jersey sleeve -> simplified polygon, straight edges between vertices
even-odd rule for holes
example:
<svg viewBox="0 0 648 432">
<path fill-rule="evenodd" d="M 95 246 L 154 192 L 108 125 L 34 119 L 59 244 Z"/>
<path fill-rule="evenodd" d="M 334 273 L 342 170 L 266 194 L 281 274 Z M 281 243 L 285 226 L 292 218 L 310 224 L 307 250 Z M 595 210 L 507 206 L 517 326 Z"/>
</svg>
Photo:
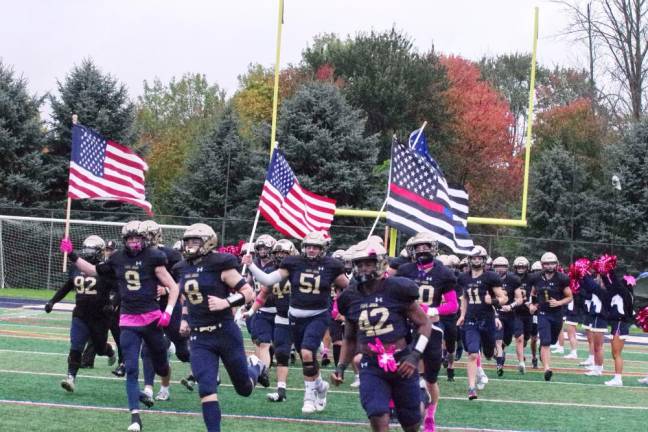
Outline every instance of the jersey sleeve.
<svg viewBox="0 0 648 432">
<path fill-rule="evenodd" d="M 563 289 L 567 287 L 569 287 L 570 282 L 569 278 L 566 274 L 562 273 L 558 273 L 559 277 L 560 288 Z"/>
<path fill-rule="evenodd" d="M 166 254 L 162 251 L 158 249 L 149 249 L 149 254 L 147 260 L 153 267 L 166 266 L 167 262 L 167 258 Z"/>
<path fill-rule="evenodd" d="M 50 301 L 52 303 L 57 303 L 63 299 L 73 288 L 73 281 L 72 276 L 70 276 L 64 285 L 59 288 L 54 295 Z"/>
<path fill-rule="evenodd" d="M 337 299 L 337 304 L 339 313 L 344 316 L 348 318 L 348 310 L 350 302 L 351 293 L 351 289 L 347 289 L 343 291 L 342 292 Z"/>
<path fill-rule="evenodd" d="M 297 266 L 299 258 L 300 257 L 294 256 L 289 256 L 284 258 L 279 266 L 280 269 L 284 269 L 288 271 L 289 272 L 293 271 Z"/>
<path fill-rule="evenodd" d="M 177 263 L 181 262 L 183 258 L 181 253 L 178 251 L 174 249 L 170 248 L 166 248 L 166 252 L 168 263 L 171 267 L 174 267 Z"/>
<path fill-rule="evenodd" d="M 391 267 L 397 269 L 396 276 L 404 277 L 406 278 L 410 278 L 411 276 L 410 275 L 412 267 L 415 264 L 409 263 L 403 263 L 395 267 Z"/>
<path fill-rule="evenodd" d="M 417 284 L 413 281 L 409 279 L 400 277 L 388 278 L 387 281 L 393 283 L 392 287 L 391 287 L 394 297 L 403 302 L 408 304 L 418 299 L 419 295 L 419 288 Z"/>
<path fill-rule="evenodd" d="M 114 268 L 113 266 L 114 262 L 111 258 L 106 261 L 100 263 L 95 266 L 97 274 L 100 276 L 107 277 L 111 277 L 114 273 Z"/>
<path fill-rule="evenodd" d="M 442 274 L 440 288 L 442 293 L 446 293 L 452 291 L 454 291 L 457 284 L 457 280 L 453 273 L 449 270 L 444 268 L 444 270 Z"/>
<path fill-rule="evenodd" d="M 340 275 L 345 273 L 344 267 L 344 263 L 338 260 L 331 258 L 329 258 L 327 264 L 332 270 L 333 280 L 334 280 Z"/>
<path fill-rule="evenodd" d="M 238 260 L 234 255 L 227 253 L 218 253 L 213 255 L 213 262 L 215 266 L 218 271 L 224 271 L 232 269 L 238 269 L 239 265 Z"/>
<path fill-rule="evenodd" d="M 507 277 L 510 279 L 510 285 L 515 289 L 519 288 L 521 286 L 521 282 L 520 278 L 516 275 L 513 274 Z"/>
</svg>

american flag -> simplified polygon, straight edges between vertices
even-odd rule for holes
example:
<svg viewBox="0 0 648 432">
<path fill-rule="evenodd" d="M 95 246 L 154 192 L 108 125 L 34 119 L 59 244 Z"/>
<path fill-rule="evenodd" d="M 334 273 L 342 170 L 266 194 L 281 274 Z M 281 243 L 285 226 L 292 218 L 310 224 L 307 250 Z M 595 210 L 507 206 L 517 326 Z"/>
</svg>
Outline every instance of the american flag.
<svg viewBox="0 0 648 432">
<path fill-rule="evenodd" d="M 466 227 L 468 211 L 468 195 L 463 191 L 455 190 L 451 193 L 443 174 L 435 168 L 424 155 L 399 143 L 394 143 L 392 147 L 391 172 L 391 179 L 387 204 L 387 224 L 412 235 L 418 232 L 429 232 L 435 235 L 438 242 L 450 248 L 456 253 L 469 253 L 474 246 Z M 454 197 L 460 193 L 462 197 Z"/>
<path fill-rule="evenodd" d="M 145 161 L 128 148 L 116 142 L 106 139 L 94 130 L 77 124 L 72 127 L 72 149 L 70 165 L 68 197 L 74 199 L 112 200 L 129 203 L 143 208 L 148 214 L 152 216 L 151 205 L 145 198 L 145 181 L 144 172 L 149 169 Z"/>
<path fill-rule="evenodd" d="M 266 220 L 278 231 L 285 235 L 301 239 L 309 232 L 318 231 L 328 232 L 335 213 L 336 200 L 315 194 L 301 187 L 295 175 L 287 162 L 283 153 L 276 148 L 273 153 L 260 199 L 259 210 Z"/>
</svg>

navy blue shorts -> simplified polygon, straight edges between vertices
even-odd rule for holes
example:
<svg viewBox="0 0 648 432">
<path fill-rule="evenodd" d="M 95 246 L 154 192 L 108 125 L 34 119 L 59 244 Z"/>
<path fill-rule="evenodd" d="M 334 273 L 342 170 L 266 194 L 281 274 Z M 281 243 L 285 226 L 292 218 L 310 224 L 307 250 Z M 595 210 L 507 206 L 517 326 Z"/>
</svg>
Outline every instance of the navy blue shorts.
<svg viewBox="0 0 648 432">
<path fill-rule="evenodd" d="M 502 324 L 502 329 L 496 329 L 496 340 L 502 340 L 503 344 L 507 346 L 511 344 L 513 336 L 515 329 L 515 323 L 516 319 L 514 313 L 502 313 L 499 318 Z"/>
<path fill-rule="evenodd" d="M 233 320 L 225 320 L 219 324 L 215 330 L 207 332 L 200 332 L 193 329 L 190 336 L 191 364 L 192 372 L 199 384 L 199 394 L 201 398 L 216 393 L 218 389 L 218 380 L 219 360 L 223 362 L 237 393 L 246 396 L 252 392 L 254 386 L 249 376 L 246 356 L 244 350 L 242 335 L 240 330 Z"/>
<path fill-rule="evenodd" d="M 610 332 L 612 336 L 618 336 L 622 340 L 626 340 L 629 334 L 630 323 L 620 320 L 616 320 L 609 323 L 610 327 Z"/>
<path fill-rule="evenodd" d="M 248 333 L 253 340 L 255 339 L 254 328 L 254 319 L 256 315 L 257 314 L 249 316 L 245 319 L 246 326 Z"/>
<path fill-rule="evenodd" d="M 262 311 L 257 311 L 252 322 L 253 331 L 252 332 L 252 339 L 255 344 L 267 343 L 271 343 L 273 336 L 275 323 L 275 315 L 276 314 Z"/>
<path fill-rule="evenodd" d="M 487 319 L 474 319 L 465 321 L 463 327 L 464 334 L 463 336 L 464 350 L 470 354 L 477 354 L 482 350 L 486 358 L 490 359 L 494 356 L 496 329 L 494 317 Z"/>
<path fill-rule="evenodd" d="M 592 319 L 590 327 L 590 331 L 597 333 L 606 333 L 607 331 L 608 325 L 608 321 L 602 317 L 598 315 L 597 315 L 592 318 Z"/>
<path fill-rule="evenodd" d="M 396 415 L 401 425 L 405 428 L 418 424 L 421 420 L 421 414 L 420 410 L 421 396 L 419 386 L 419 379 L 416 373 L 409 378 L 403 378 L 395 372 L 386 372 L 378 366 L 376 358 L 372 356 L 363 355 L 361 360 L 359 373 L 360 381 L 360 397 L 362 406 L 369 418 L 384 415 L 390 413 L 390 399 L 394 402 Z M 410 350 L 405 350 L 400 356 L 406 355 Z"/>
<path fill-rule="evenodd" d="M 290 315 L 290 323 L 292 335 L 292 339 L 297 350 L 305 349 L 311 351 L 315 355 L 319 348 L 325 333 L 329 326 L 330 319 L 330 313 L 326 311 L 315 316 L 306 318 L 297 318 Z"/>
<path fill-rule="evenodd" d="M 541 346 L 549 346 L 557 343 L 559 335 L 562 330 L 563 322 L 562 312 L 555 313 L 538 312 L 538 332 Z"/>
<path fill-rule="evenodd" d="M 423 365 L 424 363 L 424 378 L 427 382 L 432 384 L 437 382 L 438 374 L 441 367 L 442 357 L 442 343 L 444 334 L 443 330 L 435 325 L 436 324 L 432 324 L 432 329 L 428 343 L 422 355 Z"/>
<path fill-rule="evenodd" d="M 279 354 L 290 355 L 292 344 L 292 338 L 291 329 L 289 324 L 282 324 L 275 321 L 273 337 L 273 344 L 275 352 L 275 355 Z"/>
<path fill-rule="evenodd" d="M 439 321 L 434 324 L 443 330 L 443 338 L 445 343 L 445 347 L 446 351 L 450 353 L 454 353 L 456 349 L 456 344 L 458 337 L 458 329 L 456 324 L 457 320 L 457 316 L 453 314 L 454 315 L 448 316 L 442 316 Z"/>
<path fill-rule="evenodd" d="M 524 341 L 528 341 L 533 334 L 533 317 L 529 314 L 518 314 L 515 319 L 514 336 L 517 338 L 524 335 Z M 537 327 L 536 332 L 537 334 Z"/>
</svg>

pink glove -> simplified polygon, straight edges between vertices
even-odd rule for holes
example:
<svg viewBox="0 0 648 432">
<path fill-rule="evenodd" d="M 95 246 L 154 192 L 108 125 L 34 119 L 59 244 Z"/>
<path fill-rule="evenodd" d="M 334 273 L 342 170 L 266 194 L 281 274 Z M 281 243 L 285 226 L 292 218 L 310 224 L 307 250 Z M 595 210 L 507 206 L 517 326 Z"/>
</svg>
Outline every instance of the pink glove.
<svg viewBox="0 0 648 432">
<path fill-rule="evenodd" d="M 158 322 L 157 327 L 161 327 L 164 328 L 168 327 L 169 324 L 171 319 L 171 316 L 167 311 L 163 312 Z"/>
<path fill-rule="evenodd" d="M 65 253 L 70 254 L 73 250 L 73 246 L 71 240 L 68 238 L 62 238 L 60 244 L 60 249 L 61 253 Z"/>
</svg>

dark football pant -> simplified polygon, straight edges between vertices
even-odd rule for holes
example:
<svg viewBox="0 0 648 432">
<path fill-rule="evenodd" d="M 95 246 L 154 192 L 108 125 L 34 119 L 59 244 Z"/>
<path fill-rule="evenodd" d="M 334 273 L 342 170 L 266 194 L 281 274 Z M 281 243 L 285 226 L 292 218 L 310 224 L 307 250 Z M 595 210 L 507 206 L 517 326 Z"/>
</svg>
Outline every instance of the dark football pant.
<svg viewBox="0 0 648 432">
<path fill-rule="evenodd" d="M 87 342 L 91 340 L 95 350 L 98 355 L 107 355 L 108 324 L 104 319 L 96 320 L 89 320 L 78 317 L 73 317 L 70 329 L 70 333 L 71 349 L 76 351 L 83 352 Z"/>
<path fill-rule="evenodd" d="M 139 409 L 139 394 L 140 390 L 138 381 L 139 373 L 138 365 L 142 343 L 144 342 L 148 347 L 153 365 L 154 372 L 161 376 L 166 376 L 169 372 L 169 366 L 167 352 L 167 344 L 162 329 L 157 327 L 158 320 L 156 320 L 146 326 L 121 326 L 120 343 L 122 347 L 126 372 L 126 387 L 129 410 Z"/>
<path fill-rule="evenodd" d="M 541 346 L 545 347 L 557 343 L 559 335 L 562 330 L 563 323 L 562 312 L 560 311 L 557 313 L 553 313 L 539 312 L 538 315 L 538 325 L 537 323 L 539 337 Z"/>
<path fill-rule="evenodd" d="M 189 362 L 190 358 L 190 354 L 188 341 L 188 337 L 184 337 L 180 335 L 180 328 L 182 313 L 181 305 L 177 303 L 173 311 L 169 325 L 165 328 L 163 330 L 166 337 L 166 348 L 169 349 L 169 341 L 174 343 L 176 350 L 176 357 L 183 362 Z M 142 348 L 142 356 L 144 379 L 145 385 L 153 385 L 155 376 L 153 365 L 148 348 L 144 345 Z"/>
<path fill-rule="evenodd" d="M 297 350 L 305 349 L 311 351 L 315 357 L 326 332 L 329 326 L 330 320 L 330 313 L 326 311 L 318 315 L 306 318 L 297 318 L 290 315 L 290 322 L 293 341 Z"/>
<path fill-rule="evenodd" d="M 514 332 L 515 332 L 515 315 L 510 313 L 502 313 L 499 318 L 502 324 L 502 329 L 496 329 L 496 340 L 502 340 L 504 346 L 508 346 L 511 344 Z"/>
<path fill-rule="evenodd" d="M 215 330 L 207 332 L 192 331 L 190 338 L 192 372 L 199 384 L 199 394 L 201 398 L 212 394 L 216 394 L 218 389 L 218 381 L 219 361 L 222 361 L 236 391 L 240 396 L 247 396 L 251 394 L 259 374 L 258 368 L 249 366 L 245 355 L 241 331 L 233 320 L 227 320 L 218 324 Z"/>
<path fill-rule="evenodd" d="M 457 316 L 453 314 L 452 316 L 442 316 L 439 322 L 434 324 L 443 330 L 443 338 L 445 342 L 445 348 L 448 353 L 455 354 L 458 337 L 458 328 L 456 324 L 457 320 Z"/>
<path fill-rule="evenodd" d="M 376 357 L 363 355 L 360 365 L 360 397 L 362 406 L 369 418 L 384 415 L 390 413 L 390 399 L 394 402 L 396 415 L 401 425 L 405 428 L 418 424 L 421 420 L 421 414 L 420 409 L 421 397 L 418 374 L 414 374 L 409 378 L 403 378 L 396 372 L 386 372 L 378 365 Z M 409 349 L 398 352 L 397 359 L 406 355 L 410 352 Z"/>
<path fill-rule="evenodd" d="M 277 314 L 261 311 L 257 311 L 252 322 L 253 329 L 252 334 L 252 339 L 255 344 L 267 343 L 271 343 L 273 337 L 275 322 L 275 315 Z"/>
<path fill-rule="evenodd" d="M 438 374 L 441 367 L 442 357 L 442 344 L 444 333 L 442 329 L 433 324 L 432 325 L 432 329 L 428 343 L 422 355 L 424 367 L 424 378 L 428 383 L 433 384 L 437 382 Z"/>
<path fill-rule="evenodd" d="M 488 319 L 475 319 L 466 321 L 463 326 L 464 336 L 464 350 L 470 354 L 477 354 L 481 350 L 488 359 L 492 358 L 494 354 L 495 344 L 495 336 L 496 330 L 494 318 Z"/>
<path fill-rule="evenodd" d="M 282 324 L 275 322 L 273 336 L 273 344 L 278 366 L 288 366 L 292 345 L 291 329 L 289 324 Z"/>
<path fill-rule="evenodd" d="M 529 340 L 533 333 L 533 317 L 529 314 L 524 315 L 516 315 L 514 332 L 514 336 L 517 338 L 523 335 L 525 343 Z"/>
</svg>

